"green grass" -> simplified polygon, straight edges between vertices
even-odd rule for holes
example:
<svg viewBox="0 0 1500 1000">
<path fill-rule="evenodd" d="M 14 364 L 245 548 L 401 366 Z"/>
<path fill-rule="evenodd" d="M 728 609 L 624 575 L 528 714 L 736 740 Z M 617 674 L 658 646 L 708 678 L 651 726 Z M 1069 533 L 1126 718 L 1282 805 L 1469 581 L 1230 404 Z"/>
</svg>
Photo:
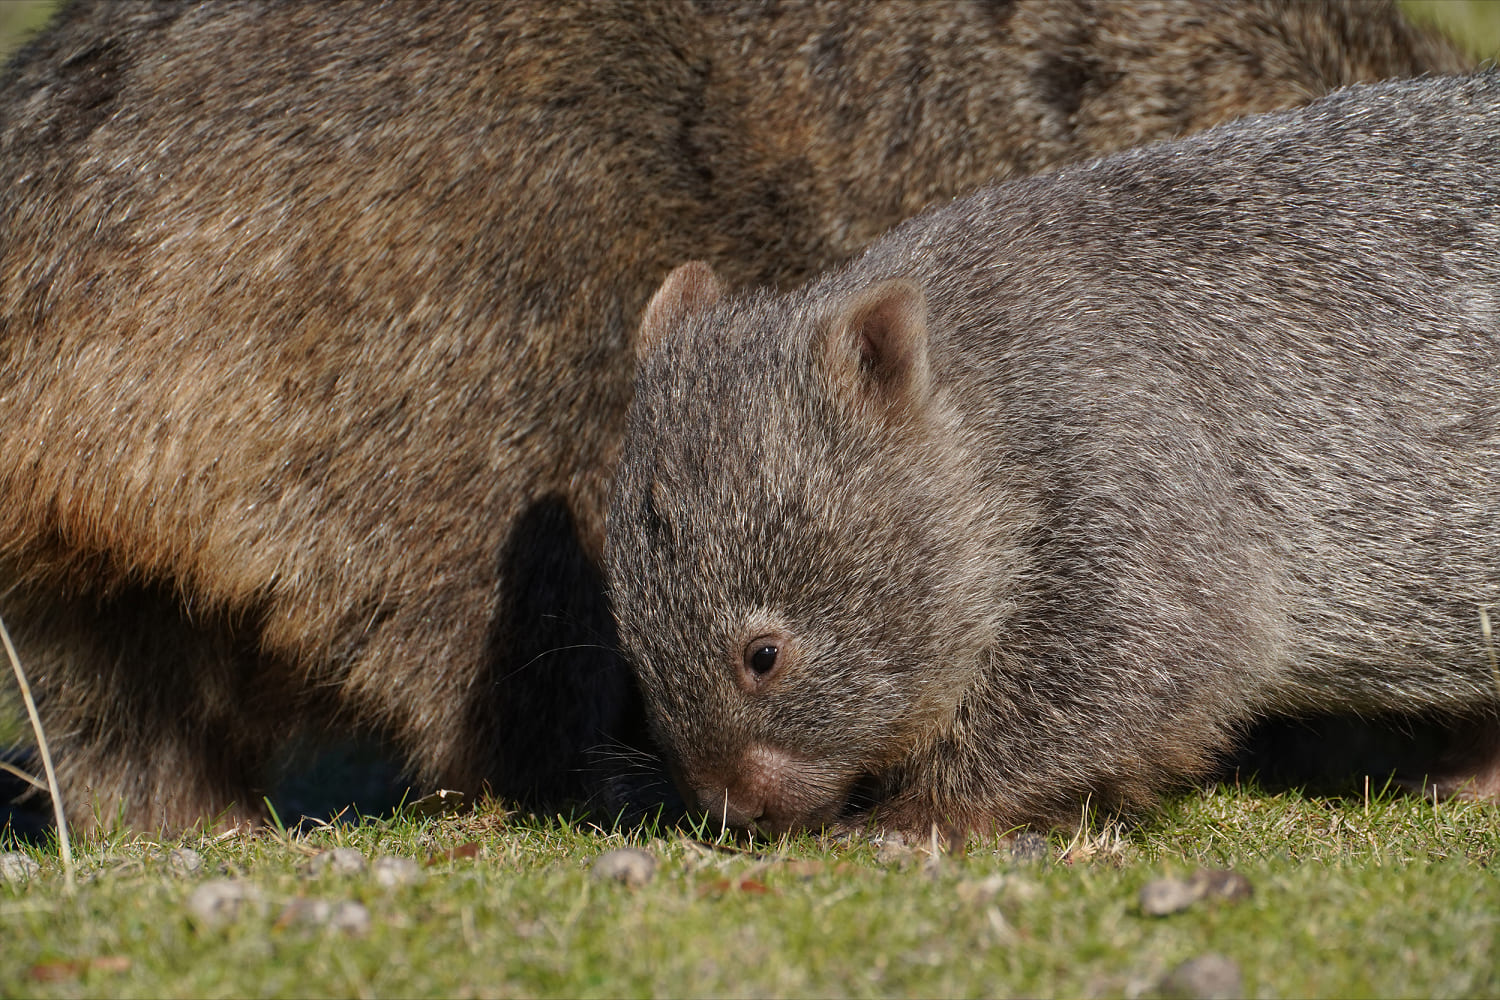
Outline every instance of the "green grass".
<svg viewBox="0 0 1500 1000">
<path fill-rule="evenodd" d="M 1029 865 L 1012 860 L 1005 845 L 972 843 L 966 853 L 881 860 L 866 838 L 837 843 L 804 838 L 745 848 L 710 848 L 673 829 L 623 836 L 552 821 L 515 820 L 493 806 L 463 817 L 337 826 L 286 842 L 272 835 L 191 842 L 206 858 L 204 875 L 175 877 L 147 841 L 116 838 L 83 849 L 77 893 L 66 892 L 54 855 L 34 850 L 45 873 L 22 888 L 0 886 L 0 994 L 17 996 L 428 995 L 510 996 L 789 995 L 1091 996 L 1149 995 L 1166 971 L 1185 959 L 1215 950 L 1240 963 L 1249 996 L 1491 996 L 1500 993 L 1500 808 L 1397 797 L 1321 800 L 1229 788 L 1184 796 L 1134 829 L 1107 825 L 1050 841 L 1050 861 Z M 419 885 L 383 890 L 368 876 L 306 875 L 308 852 L 336 845 L 424 860 L 472 840 L 480 844 L 477 857 L 433 864 Z M 1141 915 L 1136 896 L 1148 880 L 1199 866 L 1230 867 L 1249 877 L 1255 893 L 1241 902 L 1203 903 L 1168 918 Z M 226 875 L 247 880 L 263 893 L 265 905 L 222 929 L 196 926 L 184 906 L 195 884 Z M 286 905 L 298 897 L 362 901 L 374 921 L 364 937 L 279 920 Z M 592 880 L 587 866 L 600 852 L 628 842 L 648 848 L 661 860 L 655 879 L 640 890 Z"/>
<path fill-rule="evenodd" d="M 1500 4 L 1492 0 L 1400 0 L 1399 5 L 1407 16 L 1415 22 L 1433 27 L 1444 33 L 1472 56 L 1481 60 L 1495 60 L 1500 54 Z"/>
<path fill-rule="evenodd" d="M 57 5 L 55 0 L 0 0 L 0 60 L 6 57 L 44 24 Z"/>
<path fill-rule="evenodd" d="M 21 745 L 34 745 L 34 738 L 26 721 L 25 713 L 15 689 L 15 680 L 9 663 L 0 658 L 0 748 Z"/>
</svg>

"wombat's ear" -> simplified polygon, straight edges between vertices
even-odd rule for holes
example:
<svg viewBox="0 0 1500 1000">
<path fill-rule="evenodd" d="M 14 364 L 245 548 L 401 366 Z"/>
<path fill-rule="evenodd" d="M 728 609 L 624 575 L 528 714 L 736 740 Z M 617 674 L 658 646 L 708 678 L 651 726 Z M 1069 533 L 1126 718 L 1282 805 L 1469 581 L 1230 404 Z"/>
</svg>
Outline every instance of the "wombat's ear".
<svg viewBox="0 0 1500 1000">
<path fill-rule="evenodd" d="M 918 404 L 928 395 L 929 383 L 927 308 L 924 294 L 914 283 L 897 279 L 874 284 L 847 299 L 826 330 L 825 359 L 835 383 L 895 412 L 904 411 Z"/>
<path fill-rule="evenodd" d="M 641 361 L 658 347 L 670 330 L 694 314 L 712 306 L 722 296 L 722 286 L 710 265 L 702 261 L 691 261 L 675 268 L 652 297 L 644 313 L 635 344 L 636 359 Z"/>
</svg>

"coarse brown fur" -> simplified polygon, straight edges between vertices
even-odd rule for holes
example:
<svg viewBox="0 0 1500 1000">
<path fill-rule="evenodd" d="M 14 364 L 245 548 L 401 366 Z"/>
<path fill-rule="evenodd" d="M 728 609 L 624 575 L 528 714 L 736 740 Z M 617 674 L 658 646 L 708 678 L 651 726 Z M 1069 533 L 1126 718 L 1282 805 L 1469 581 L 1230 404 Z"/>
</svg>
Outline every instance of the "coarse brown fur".
<svg viewBox="0 0 1500 1000">
<path fill-rule="evenodd" d="M 1301 110 L 1271 114 L 985 190 L 899 226 L 850 265 L 789 294 L 726 293 L 701 262 L 674 271 L 645 312 L 637 386 L 610 509 L 606 564 L 624 649 L 635 665 L 654 731 L 687 799 L 719 821 L 771 831 L 867 819 L 924 832 L 931 824 L 988 829 L 1071 820 L 1084 800 L 1106 808 L 1141 806 L 1161 790 L 1203 774 L 1258 716 L 1316 711 L 1441 713 L 1483 725 L 1469 753 L 1473 795 L 1500 789 L 1500 678 L 1487 622 L 1500 599 L 1500 73 L 1353 87 Z"/>
<path fill-rule="evenodd" d="M 1350 80 L 1454 68 L 1454 50 L 1407 27 L 1390 6 L 1251 4 L 638 5 L 605 2 L 527 6 L 317 3 L 73 4 L 6 71 L 0 106 L 0 601 L 34 677 L 72 811 L 174 828 L 211 816 L 255 818 L 271 754 L 294 731 L 362 726 L 388 734 L 421 781 L 543 802 L 591 792 L 588 750 L 628 734 L 632 702 L 596 567 L 606 492 L 632 384 L 629 333 L 654 286 L 676 261 L 705 257 L 732 284 L 791 284 L 847 257 L 895 221 L 984 182 L 1309 98 Z"/>
</svg>

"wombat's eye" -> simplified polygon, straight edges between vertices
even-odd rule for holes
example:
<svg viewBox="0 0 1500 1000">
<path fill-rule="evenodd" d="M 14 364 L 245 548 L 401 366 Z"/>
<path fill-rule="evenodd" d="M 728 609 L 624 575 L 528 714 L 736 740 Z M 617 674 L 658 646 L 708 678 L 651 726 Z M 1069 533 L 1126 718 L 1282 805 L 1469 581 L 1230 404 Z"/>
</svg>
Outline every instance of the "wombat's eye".
<svg viewBox="0 0 1500 1000">
<path fill-rule="evenodd" d="M 754 643 L 750 646 L 752 650 L 748 658 L 749 667 L 757 674 L 762 676 L 772 671 L 776 666 L 779 650 L 776 645 L 768 643 Z"/>
<path fill-rule="evenodd" d="M 748 693 L 758 690 L 777 679 L 795 660 L 795 648 L 792 638 L 781 633 L 769 633 L 760 635 L 745 642 L 736 674 L 741 689 Z"/>
</svg>

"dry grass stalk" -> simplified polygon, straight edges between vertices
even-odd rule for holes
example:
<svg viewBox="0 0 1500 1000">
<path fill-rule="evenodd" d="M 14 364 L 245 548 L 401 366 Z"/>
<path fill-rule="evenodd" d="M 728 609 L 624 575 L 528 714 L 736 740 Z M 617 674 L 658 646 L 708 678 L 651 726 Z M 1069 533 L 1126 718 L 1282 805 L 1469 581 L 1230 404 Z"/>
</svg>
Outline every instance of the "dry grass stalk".
<svg viewBox="0 0 1500 1000">
<path fill-rule="evenodd" d="M 46 779 L 46 786 L 52 800 L 61 856 L 67 884 L 70 889 L 75 885 L 74 867 L 69 836 L 61 796 L 46 737 L 31 690 L 8 630 L 0 618 L 0 636 L 15 674 L 20 692 L 34 732 Z M 35 784 L 35 779 L 21 772 L 23 777 Z M 8 772 L 17 770 L 7 767 Z"/>
</svg>

